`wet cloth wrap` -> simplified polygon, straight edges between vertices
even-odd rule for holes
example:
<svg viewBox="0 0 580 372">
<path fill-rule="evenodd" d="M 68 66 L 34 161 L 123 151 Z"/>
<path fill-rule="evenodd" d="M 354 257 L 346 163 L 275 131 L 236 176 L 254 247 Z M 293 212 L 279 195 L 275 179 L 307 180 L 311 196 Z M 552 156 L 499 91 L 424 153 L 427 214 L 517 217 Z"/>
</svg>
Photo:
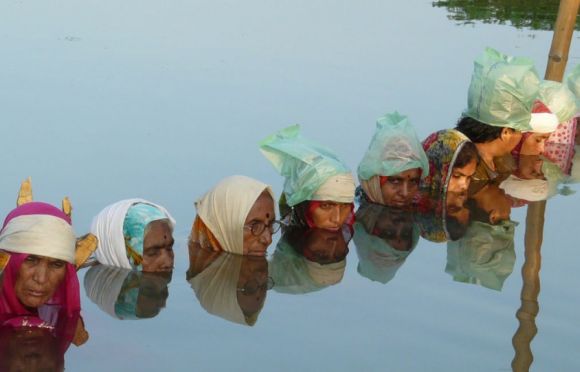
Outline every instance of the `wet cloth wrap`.
<svg viewBox="0 0 580 372">
<path fill-rule="evenodd" d="M 259 312 L 249 315 L 245 315 L 238 302 L 238 282 L 244 257 L 239 255 L 222 253 L 218 258 L 199 274 L 188 281 L 202 307 L 209 313 L 238 324 L 250 326 L 253 326 L 257 320 Z"/>
<path fill-rule="evenodd" d="M 0 294 L 0 321 L 4 322 L 15 316 L 25 318 L 15 318 L 31 323 L 34 318 L 36 326 L 54 327 L 58 321 L 64 317 L 77 319 L 81 308 L 80 301 L 79 284 L 74 264 L 75 243 L 76 241 L 69 217 L 57 208 L 49 204 L 38 202 L 31 202 L 22 205 L 9 213 L 4 222 L 0 235 L 0 248 L 10 254 L 10 260 L 3 273 L 3 279 Z M 48 302 L 34 311 L 25 308 L 18 299 L 14 289 L 20 267 L 29 255 L 37 255 L 66 261 L 66 271 L 64 279 Z"/>
<path fill-rule="evenodd" d="M 504 221 L 497 225 L 492 225 L 476 221 L 470 225 L 465 236 L 457 241 L 448 243 L 446 272 L 452 275 L 454 281 L 475 284 L 498 291 L 502 289 L 504 281 L 512 273 L 515 262 L 514 235 L 516 223 L 511 221 Z"/>
<path fill-rule="evenodd" d="M 452 170 L 457 157 L 463 147 L 469 140 L 465 135 L 458 131 L 453 129 L 449 129 L 436 132 L 428 136 L 422 143 L 429 162 L 429 173 L 427 177 L 422 180 L 421 189 L 427 192 L 434 197 L 441 197 L 445 200 L 445 196 L 452 174 Z"/>
<path fill-rule="evenodd" d="M 357 221 L 354 226 L 355 231 L 353 239 L 355 243 L 359 262 L 357 270 L 360 275 L 369 279 L 375 281 L 385 284 L 393 279 L 398 269 L 402 266 L 406 259 L 418 244 L 420 233 L 416 224 L 413 225 L 412 241 L 411 248 L 407 251 L 396 250 L 383 239 L 377 236 L 372 233 L 378 220 L 383 212 L 383 207 L 366 203 L 361 206 L 357 212 Z"/>
<path fill-rule="evenodd" d="M 110 205 L 105 208 L 92 220 L 91 232 L 98 238 L 98 247 L 95 253 L 97 259 L 101 264 L 128 269 L 134 269 L 141 270 L 141 266 L 143 250 L 144 231 L 150 222 L 158 220 L 167 220 L 173 230 L 176 222 L 166 209 L 156 204 L 143 199 L 136 198 L 123 200 Z"/>
<path fill-rule="evenodd" d="M 429 172 L 429 167 L 427 157 L 413 128 L 406 116 L 401 115 L 396 111 L 377 119 L 376 130 L 366 152 L 357 169 L 358 176 L 361 186 L 369 200 L 375 203 L 384 204 L 381 188 L 380 176 L 393 176 L 405 171 L 417 168 L 421 169 L 421 178 L 426 177 Z"/>
<path fill-rule="evenodd" d="M 286 128 L 268 137 L 260 142 L 260 149 L 263 154 L 272 164 L 281 175 L 285 177 L 284 188 L 285 200 L 288 206 L 292 207 L 306 200 L 324 200 L 342 203 L 353 203 L 355 187 L 353 177 L 347 166 L 330 150 L 314 142 L 304 138 L 300 134 L 300 128 L 297 124 Z"/>
<path fill-rule="evenodd" d="M 507 56 L 491 48 L 487 48 L 474 62 L 474 68 L 468 92 L 468 105 L 464 115 L 486 124 L 494 126 L 505 127 L 520 131 L 531 131 L 530 122 L 532 105 L 538 94 L 540 81 L 532 60 L 527 58 Z"/>
<path fill-rule="evenodd" d="M 199 242 L 204 246 L 201 241 L 202 235 L 206 235 L 206 239 L 211 241 L 212 237 L 219 242 L 219 246 L 223 251 L 243 255 L 243 245 L 244 225 L 248 214 L 258 198 L 265 191 L 275 200 L 274 194 L 270 186 L 254 179 L 239 175 L 225 178 L 203 196 L 195 202 L 197 217 L 193 227 L 191 239 Z M 203 234 L 204 230 L 211 232 L 211 236 Z"/>
</svg>

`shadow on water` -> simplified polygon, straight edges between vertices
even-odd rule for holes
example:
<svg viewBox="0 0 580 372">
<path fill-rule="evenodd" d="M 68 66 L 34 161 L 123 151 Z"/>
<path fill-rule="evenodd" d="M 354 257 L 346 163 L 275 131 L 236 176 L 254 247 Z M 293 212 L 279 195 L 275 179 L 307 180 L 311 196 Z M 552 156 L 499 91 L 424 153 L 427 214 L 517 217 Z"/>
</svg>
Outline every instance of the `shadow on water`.
<svg viewBox="0 0 580 372">
<path fill-rule="evenodd" d="M 544 30 L 553 30 L 558 10 L 559 0 L 534 1 L 500 0 L 447 0 L 445 1 L 435 1 L 432 3 L 433 7 L 446 8 L 449 13 L 448 18 L 459 23 L 461 25 L 472 24 L 476 22 L 482 22 L 488 24 L 510 25 L 519 29 Z M 580 31 L 580 24 L 577 20 L 575 29 Z"/>
</svg>

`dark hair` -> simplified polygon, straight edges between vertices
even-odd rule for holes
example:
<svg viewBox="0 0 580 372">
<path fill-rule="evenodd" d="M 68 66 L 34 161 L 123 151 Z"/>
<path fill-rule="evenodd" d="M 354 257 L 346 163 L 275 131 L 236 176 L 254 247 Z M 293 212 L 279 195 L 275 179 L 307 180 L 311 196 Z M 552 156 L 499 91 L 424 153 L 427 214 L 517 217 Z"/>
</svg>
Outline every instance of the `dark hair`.
<svg viewBox="0 0 580 372">
<path fill-rule="evenodd" d="M 455 129 L 466 135 L 472 142 L 477 143 L 483 143 L 490 142 L 500 137 L 503 129 L 503 127 L 498 127 L 483 123 L 472 118 L 467 116 L 463 116 L 458 122 Z"/>
<path fill-rule="evenodd" d="M 479 155 L 476 147 L 473 142 L 465 142 L 457 156 L 453 165 L 453 168 L 457 167 L 461 168 L 467 165 L 474 160 L 479 164 Z"/>
</svg>

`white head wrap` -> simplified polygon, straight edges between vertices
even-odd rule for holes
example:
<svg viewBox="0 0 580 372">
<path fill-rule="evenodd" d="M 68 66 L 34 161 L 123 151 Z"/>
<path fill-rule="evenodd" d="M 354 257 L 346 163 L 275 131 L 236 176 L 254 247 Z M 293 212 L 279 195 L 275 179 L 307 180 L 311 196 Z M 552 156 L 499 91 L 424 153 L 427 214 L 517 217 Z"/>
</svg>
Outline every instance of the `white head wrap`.
<svg viewBox="0 0 580 372">
<path fill-rule="evenodd" d="M 128 269 L 133 269 L 128 258 L 123 231 L 123 226 L 126 214 L 131 206 L 138 203 L 142 203 L 151 205 L 162 211 L 168 218 L 173 229 L 176 222 L 165 208 L 154 203 L 141 199 L 136 198 L 132 199 L 123 200 L 105 207 L 98 215 L 94 217 L 91 227 L 91 232 L 98 238 L 98 246 L 95 253 L 98 261 L 103 264 Z"/>
<path fill-rule="evenodd" d="M 76 240 L 74 232 L 70 224 L 64 220 L 55 216 L 38 214 L 36 215 L 24 215 L 16 217 L 9 221 L 0 234 L 0 248 L 10 252 L 30 254 L 38 255 L 62 260 L 74 264 L 75 262 L 75 250 Z"/>
<path fill-rule="evenodd" d="M 197 214 L 219 242 L 223 250 L 229 252 L 237 254 L 243 254 L 243 228 L 247 215 L 260 195 L 265 191 L 269 193 L 273 200 L 275 200 L 274 194 L 270 186 L 261 182 L 245 176 L 232 176 L 222 180 L 212 189 L 199 199 L 195 203 Z"/>
<path fill-rule="evenodd" d="M 355 187 L 354 179 L 351 173 L 342 173 L 330 177 L 315 191 L 312 197 L 312 200 L 324 201 L 324 200 L 342 203 L 351 203 L 354 201 Z"/>
</svg>

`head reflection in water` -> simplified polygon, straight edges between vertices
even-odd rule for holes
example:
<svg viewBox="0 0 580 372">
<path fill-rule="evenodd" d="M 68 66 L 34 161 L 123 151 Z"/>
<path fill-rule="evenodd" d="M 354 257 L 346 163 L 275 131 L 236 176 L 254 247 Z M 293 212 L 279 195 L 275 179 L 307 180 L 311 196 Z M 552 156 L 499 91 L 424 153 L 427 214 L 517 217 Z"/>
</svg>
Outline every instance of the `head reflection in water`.
<svg viewBox="0 0 580 372">
<path fill-rule="evenodd" d="M 213 253 L 198 247 L 190 247 L 190 267 L 187 273 L 187 278 L 201 305 L 207 312 L 238 324 L 253 326 L 256 322 L 266 299 L 267 291 L 273 284 L 271 279 L 268 275 L 268 263 L 264 256 L 243 256 L 217 252 Z"/>
<path fill-rule="evenodd" d="M 275 220 L 274 195 L 270 186 L 248 177 L 242 176 L 232 176 L 221 181 L 196 202 L 197 215 L 191 230 L 190 240 L 205 249 L 217 251 L 224 251 L 241 255 L 264 256 L 268 247 L 272 241 L 272 236 L 279 228 L 279 222 Z"/>
<path fill-rule="evenodd" d="M 363 203 L 357 212 L 357 221 L 355 225 L 354 241 L 356 246 L 359 259 L 358 270 L 359 274 L 371 280 L 383 283 L 389 282 L 417 244 L 419 239 L 419 229 L 415 226 L 411 212 L 390 208 L 368 203 Z"/>
<path fill-rule="evenodd" d="M 467 201 L 467 205 L 470 210 L 473 221 L 474 220 L 494 225 L 510 219 L 512 201 L 500 187 L 494 183 L 490 183 L 485 186 Z"/>
<path fill-rule="evenodd" d="M 316 291 L 338 283 L 342 280 L 346 264 L 346 256 L 349 252 L 348 247 L 349 233 L 340 231 L 331 231 L 323 229 L 312 229 L 302 227 L 290 229 L 281 237 L 273 256 L 270 269 L 275 286 L 273 290 L 283 293 L 298 294 Z"/>
<path fill-rule="evenodd" d="M 25 327 L 13 328 L 9 326 L 0 327 L 0 371 L 64 371 L 64 354 L 66 349 L 62 349 L 60 340 L 51 333 L 51 331 L 45 328 L 33 328 Z"/>
<path fill-rule="evenodd" d="M 495 290 L 500 291 L 506 278 L 512 273 L 515 262 L 514 239 L 514 234 L 516 223 L 509 221 L 504 221 L 496 225 L 475 221 L 470 226 L 464 237 L 457 241 L 448 243 L 446 272 L 453 276 L 453 281 L 476 284 Z"/>
<path fill-rule="evenodd" d="M 115 318 L 124 320 L 150 318 L 155 317 L 165 306 L 168 295 L 168 285 L 171 280 L 172 272 L 160 272 L 154 273 L 140 272 L 101 265 L 97 265 L 91 268 L 85 276 L 84 285 L 88 297 L 104 311 Z"/>
</svg>

